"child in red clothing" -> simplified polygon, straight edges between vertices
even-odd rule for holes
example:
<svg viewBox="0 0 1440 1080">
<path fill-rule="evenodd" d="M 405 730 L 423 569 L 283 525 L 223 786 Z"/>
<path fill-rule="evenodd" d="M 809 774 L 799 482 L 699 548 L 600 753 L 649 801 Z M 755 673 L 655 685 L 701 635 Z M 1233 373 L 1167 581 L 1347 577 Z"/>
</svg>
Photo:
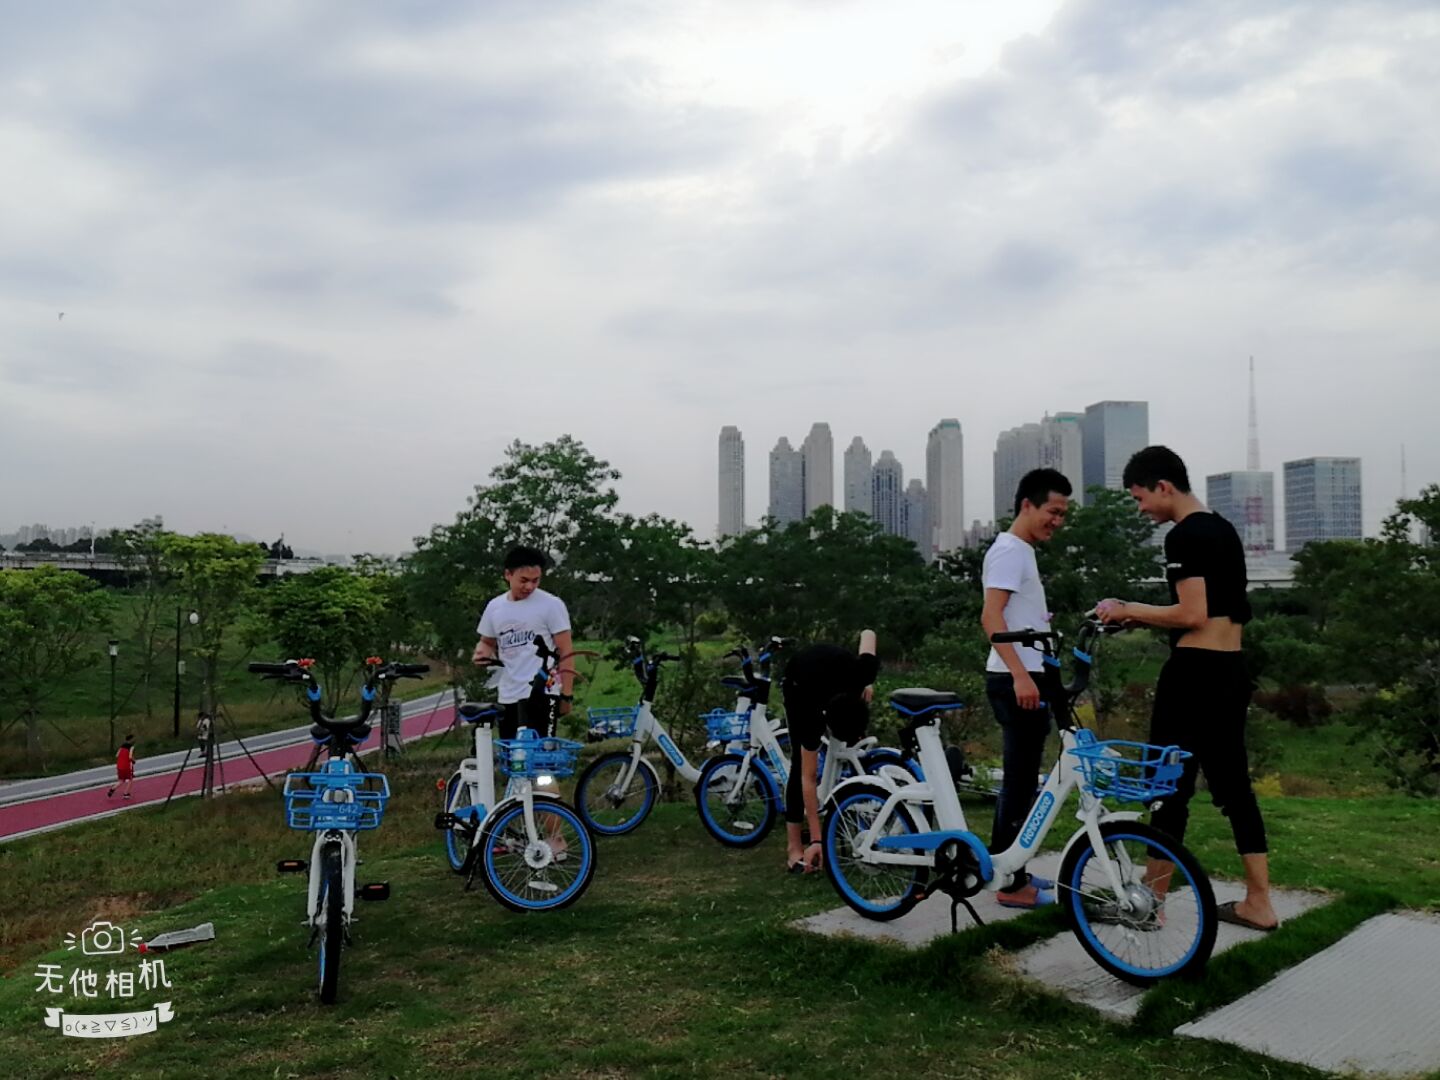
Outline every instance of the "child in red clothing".
<svg viewBox="0 0 1440 1080">
<path fill-rule="evenodd" d="M 107 792 L 107 797 L 113 797 L 117 787 L 124 785 L 123 799 L 130 799 L 135 764 L 134 741 L 134 734 L 127 734 L 123 743 L 117 753 L 116 761 L 117 781 Z"/>
</svg>

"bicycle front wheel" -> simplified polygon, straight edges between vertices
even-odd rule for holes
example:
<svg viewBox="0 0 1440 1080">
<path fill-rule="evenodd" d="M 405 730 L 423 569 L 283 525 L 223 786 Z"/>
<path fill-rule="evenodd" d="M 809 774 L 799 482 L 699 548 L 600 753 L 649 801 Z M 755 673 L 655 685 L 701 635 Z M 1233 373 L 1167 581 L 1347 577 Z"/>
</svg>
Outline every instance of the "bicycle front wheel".
<svg viewBox="0 0 1440 1080">
<path fill-rule="evenodd" d="M 319 994 L 322 1003 L 333 1004 L 337 998 L 339 971 L 344 939 L 344 899 L 343 862 L 340 844 L 331 842 L 322 851 L 319 909 L 322 914 L 318 960 Z"/>
<path fill-rule="evenodd" d="M 595 868 L 595 845 L 585 824 L 575 810 L 558 799 L 537 799 L 533 806 L 537 838 L 533 843 L 527 834 L 523 802 L 501 810 L 480 838 L 480 861 L 487 890 L 505 907 L 518 912 L 557 910 L 574 902 L 588 887 Z"/>
<path fill-rule="evenodd" d="M 577 782 L 575 794 L 576 810 L 589 828 L 600 835 L 615 836 L 627 833 L 638 827 L 650 813 L 656 801 L 658 784 L 654 772 L 643 760 L 638 762 L 628 782 L 622 782 L 631 762 L 631 752 L 613 752 L 599 757 L 582 772 Z"/>
<path fill-rule="evenodd" d="M 1104 970 L 1136 986 L 1149 986 L 1159 979 L 1202 969 L 1214 949 L 1217 927 L 1214 896 L 1209 878 L 1189 850 L 1161 831 L 1136 821 L 1102 823 L 1103 858 L 1086 835 L 1074 843 L 1062 864 L 1058 884 L 1065 916 L 1082 947 Z M 1118 896 L 1104 867 L 1107 859 L 1115 866 L 1122 887 Z"/>
<path fill-rule="evenodd" d="M 702 823 L 710 834 L 721 843 L 732 847 L 745 848 L 761 843 L 776 821 L 779 795 L 769 774 L 753 758 L 747 765 L 742 755 L 730 753 L 711 758 L 702 768 L 695 787 L 697 806 Z"/>
<path fill-rule="evenodd" d="M 878 784 L 853 785 L 832 802 L 823 826 L 824 865 L 832 883 L 845 903 L 862 916 L 879 921 L 889 921 L 908 913 L 919 902 L 921 891 L 928 877 L 928 868 L 921 865 L 899 865 L 865 861 L 857 853 L 863 837 L 874 829 L 890 793 Z M 900 803 L 883 824 L 876 837 L 913 834 L 921 831 L 908 807 Z M 914 851 L 896 853 L 921 854 Z"/>
<path fill-rule="evenodd" d="M 447 859 L 452 870 L 457 873 L 464 873 L 469 852 L 474 840 L 477 824 L 465 821 L 455 823 L 445 833 L 444 840 Z M 473 805 L 470 787 L 463 782 L 461 771 L 457 770 L 449 780 L 446 790 L 445 811 L 459 815 Z"/>
</svg>

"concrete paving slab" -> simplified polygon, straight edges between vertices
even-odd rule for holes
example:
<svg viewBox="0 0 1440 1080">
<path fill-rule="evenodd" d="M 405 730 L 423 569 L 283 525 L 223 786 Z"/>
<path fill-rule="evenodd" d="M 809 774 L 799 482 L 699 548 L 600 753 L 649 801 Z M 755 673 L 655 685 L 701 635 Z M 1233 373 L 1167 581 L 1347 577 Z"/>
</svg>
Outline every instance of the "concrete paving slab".
<svg viewBox="0 0 1440 1080">
<path fill-rule="evenodd" d="M 1133 1019 L 1145 991 L 1111 976 L 1090 959 L 1072 933 L 1062 933 L 1022 951 L 1017 957 L 1019 972 L 1076 1001 L 1119 1019 Z M 829 936 L 848 936 L 919 949 L 951 933 L 951 898 L 939 893 L 922 902 L 906 916 L 889 922 L 870 921 L 844 906 L 793 922 L 796 928 Z M 1274 890 L 1273 901 L 1283 922 L 1329 901 L 1324 894 L 1290 890 Z M 982 893 L 971 900 L 986 923 L 1014 919 L 1026 912 L 999 906 L 991 893 Z M 1261 938 L 1264 933 L 1228 924 L 1219 924 L 1215 949 L 1216 955 L 1240 943 Z M 1244 897 L 1242 883 L 1212 879 L 1217 903 Z M 1058 852 L 1038 857 L 1031 866 L 1034 872 L 1054 879 L 1060 866 Z M 975 927 L 964 908 L 959 910 L 958 929 L 962 933 Z"/>
<path fill-rule="evenodd" d="M 1017 956 L 1020 972 L 1073 1000 L 1120 1019 L 1131 1019 L 1137 1014 L 1145 990 L 1115 978 L 1101 968 L 1086 954 L 1072 932 L 1050 938 L 1023 951 Z M 1272 901 L 1283 922 L 1329 901 L 1325 894 L 1289 890 L 1272 890 Z M 1265 933 L 1221 922 L 1213 955 L 1218 955 L 1237 944 L 1261 938 Z M 1241 883 L 1211 879 L 1217 903 L 1244 898 L 1244 888 Z"/>
<path fill-rule="evenodd" d="M 1371 918 L 1338 943 L 1281 974 L 1255 992 L 1199 1020 L 1176 1029 L 1176 1034 L 1217 1040 L 1320 1069 L 1377 1075 L 1418 1075 L 1440 1070 L 1440 1026 L 1436 1022 L 1436 1002 L 1440 1000 L 1440 916 L 1412 913 L 1392 913 Z"/>
<path fill-rule="evenodd" d="M 914 949 L 922 948 L 938 938 L 951 934 L 951 899 L 946 895 L 936 894 L 921 902 L 907 915 L 887 923 L 867 919 L 845 906 L 795 921 L 792 925 L 799 929 L 828 936 L 847 936 L 901 945 Z M 970 900 L 985 922 L 1004 921 L 1026 914 L 1026 910 L 1001 907 L 991 893 L 982 893 Z M 1059 870 L 1059 853 L 1040 856 L 1031 863 L 1031 872 L 1053 879 Z M 962 906 L 958 912 L 958 930 L 962 933 L 976 926 Z"/>
</svg>

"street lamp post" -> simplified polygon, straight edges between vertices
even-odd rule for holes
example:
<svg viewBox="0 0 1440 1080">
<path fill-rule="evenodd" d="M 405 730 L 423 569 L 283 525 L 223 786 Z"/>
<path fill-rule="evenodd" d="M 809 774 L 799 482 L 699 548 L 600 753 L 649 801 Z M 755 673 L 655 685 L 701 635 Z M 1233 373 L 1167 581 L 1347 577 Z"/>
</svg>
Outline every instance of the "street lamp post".
<svg viewBox="0 0 1440 1080">
<path fill-rule="evenodd" d="M 116 685 L 116 668 L 118 653 L 118 640 L 113 638 L 108 640 L 108 650 L 110 662 L 110 706 L 109 710 L 110 724 L 109 746 L 111 755 L 115 755 Z"/>
<path fill-rule="evenodd" d="M 177 607 L 176 612 L 175 639 L 174 703 L 173 720 L 173 733 L 175 737 L 179 738 L 180 704 L 180 678 L 183 671 L 183 666 L 180 658 L 182 618 L 182 609 Z"/>
</svg>

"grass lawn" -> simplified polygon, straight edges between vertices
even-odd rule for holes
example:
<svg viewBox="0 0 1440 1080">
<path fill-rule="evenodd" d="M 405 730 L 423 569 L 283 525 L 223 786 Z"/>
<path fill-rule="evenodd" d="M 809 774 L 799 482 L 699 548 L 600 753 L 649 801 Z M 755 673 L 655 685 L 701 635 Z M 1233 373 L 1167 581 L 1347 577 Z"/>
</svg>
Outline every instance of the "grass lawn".
<svg viewBox="0 0 1440 1080">
<path fill-rule="evenodd" d="M 1158 1075 L 1285 1078 L 1317 1075 L 1234 1049 L 1170 1037 L 1173 1025 L 1236 997 L 1388 906 L 1440 907 L 1440 806 L 1381 792 L 1265 797 L 1277 884 L 1334 890 L 1337 902 L 1216 960 L 1203 981 L 1159 987 L 1132 1025 L 1119 1026 L 1022 982 L 1008 971 L 1007 953 L 1056 929 L 1050 911 L 942 941 L 917 954 L 879 945 L 816 938 L 787 928 L 790 919 L 838 906 L 828 879 L 787 877 L 778 835 L 748 853 L 723 850 L 705 834 L 689 801 L 663 805 L 634 835 L 601 843 L 595 882 L 572 909 L 519 917 L 500 908 L 482 889 L 466 894 L 443 860 L 431 819 L 439 801 L 435 785 L 462 753 L 454 737 L 416 749 L 389 773 L 396 793 L 383 829 L 363 835 L 361 880 L 389 879 L 392 901 L 361 908 L 355 948 L 345 951 L 339 1004 L 323 1008 L 314 999 L 315 964 L 304 948 L 302 879 L 274 877 L 275 858 L 308 855 L 308 837 L 284 829 L 278 798 L 265 789 L 131 813 L 0 847 L 0 871 L 10 891 L 0 932 L 0 1062 L 15 1077 L 219 1077 L 425 1076 L 441 1071 L 490 1077 L 763 1076 L 1108 1077 L 1141 1069 Z M 172 989 L 113 1003 L 36 993 L 38 963 L 60 963 L 67 973 L 83 961 L 60 944 L 98 916 L 153 934 L 209 920 L 218 940 L 165 957 Z M 155 1034 L 116 1040 L 65 1039 L 41 1024 L 44 1006 L 94 1013 L 146 1006 L 172 1000 L 176 1018 Z M 1193 848 L 1213 873 L 1234 873 L 1236 860 L 1225 823 L 1200 797 L 1193 818 Z M 982 835 L 988 826 L 988 806 L 970 808 Z"/>
</svg>

